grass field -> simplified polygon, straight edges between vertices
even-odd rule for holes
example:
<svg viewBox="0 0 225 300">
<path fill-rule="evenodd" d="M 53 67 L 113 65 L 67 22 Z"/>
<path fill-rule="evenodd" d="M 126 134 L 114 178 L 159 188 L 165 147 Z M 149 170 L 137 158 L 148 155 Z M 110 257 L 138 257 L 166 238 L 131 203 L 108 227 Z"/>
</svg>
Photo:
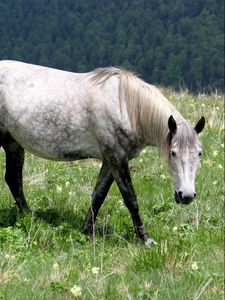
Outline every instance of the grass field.
<svg viewBox="0 0 225 300">
<path fill-rule="evenodd" d="M 224 198 L 224 159 L 223 96 L 219 95 L 206 96 L 172 92 L 168 90 L 164 92 L 170 100 L 187 119 L 194 123 L 204 114 L 208 124 L 200 136 L 205 148 L 196 182 L 197 198 L 190 206 L 181 206 L 176 204 L 173 197 L 174 189 L 164 161 L 158 158 L 157 150 L 148 148 L 136 159 L 130 162 L 133 182 L 139 201 L 142 218 L 149 233 L 158 243 L 156 247 L 148 248 L 141 245 L 134 234 L 132 223 L 128 212 L 115 185 L 111 188 L 110 193 L 99 214 L 95 230 L 96 244 L 82 233 L 84 220 L 90 202 L 90 198 L 101 163 L 95 160 L 70 163 L 59 163 L 42 160 L 27 153 L 24 169 L 25 194 L 29 203 L 35 210 L 35 214 L 21 217 L 17 212 L 14 201 L 4 181 L 4 169 L 5 162 L 4 153 L 0 149 L 0 191 L 1 195 L 0 210 L 0 299 L 36 300 L 49 299 L 123 299 L 170 299 L 174 300 L 205 299 L 219 300 L 224 298 L 224 260 L 223 256 L 224 244 L 223 218 Z"/>
</svg>

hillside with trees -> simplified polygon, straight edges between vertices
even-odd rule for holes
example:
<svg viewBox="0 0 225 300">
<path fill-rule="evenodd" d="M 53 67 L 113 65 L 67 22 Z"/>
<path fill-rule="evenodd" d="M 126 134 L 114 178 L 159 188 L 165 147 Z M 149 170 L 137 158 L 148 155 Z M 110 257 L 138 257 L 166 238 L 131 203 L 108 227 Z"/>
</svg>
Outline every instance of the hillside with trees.
<svg viewBox="0 0 225 300">
<path fill-rule="evenodd" d="M 85 72 L 98 67 L 111 66 L 122 66 L 135 71 L 148 82 L 158 85 L 172 86 L 176 88 L 185 87 L 193 91 L 212 91 L 224 89 L 224 4 L 222 0 L 122 0 L 40 0 L 36 1 L 18 0 L 0 0 L 0 59 L 13 59 L 78 72 Z"/>
</svg>

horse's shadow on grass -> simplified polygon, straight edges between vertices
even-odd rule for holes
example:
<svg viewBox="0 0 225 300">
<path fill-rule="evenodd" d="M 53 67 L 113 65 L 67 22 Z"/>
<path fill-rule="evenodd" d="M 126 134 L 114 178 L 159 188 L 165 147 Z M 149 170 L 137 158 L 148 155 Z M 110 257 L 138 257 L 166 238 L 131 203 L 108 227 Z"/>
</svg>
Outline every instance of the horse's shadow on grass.
<svg viewBox="0 0 225 300">
<path fill-rule="evenodd" d="M 76 214 L 74 214 L 71 210 L 67 210 L 61 211 L 59 209 L 51 208 L 49 209 L 43 210 L 39 210 L 35 211 L 34 215 L 35 219 L 39 219 L 55 227 L 59 226 L 62 224 L 67 224 L 73 228 L 74 229 L 78 229 L 82 231 L 83 230 L 84 220 L 80 215 Z"/>
<path fill-rule="evenodd" d="M 18 212 L 16 207 L 12 207 L 10 208 L 1 208 L 0 211 L 0 227 L 11 227 L 15 226 L 16 222 L 17 222 L 17 218 Z"/>
<path fill-rule="evenodd" d="M 72 227 L 72 228 L 77 229 L 82 231 L 83 229 L 84 219 L 80 216 L 76 214 L 69 210 L 65 210 L 63 211 L 58 209 L 52 208 L 48 208 L 50 209 L 43 210 L 39 209 L 34 211 L 31 216 L 33 216 L 34 220 L 41 220 L 49 224 L 54 227 L 60 226 L 62 224 L 67 224 Z M 18 221 L 19 220 L 25 216 L 24 214 L 20 214 L 15 206 L 10 208 L 4 208 L 0 209 L 0 227 L 10 227 L 8 226 L 14 227 Z"/>
<path fill-rule="evenodd" d="M 48 224 L 53 227 L 57 227 L 61 225 L 67 225 L 72 229 L 80 231 L 82 233 L 84 233 L 84 216 L 76 214 L 70 210 L 62 210 L 54 208 L 49 208 L 45 210 L 40 209 L 36 210 L 31 214 L 27 215 L 29 216 L 34 218 L 34 222 L 42 221 Z M 16 227 L 16 222 L 23 222 L 23 218 L 26 218 L 27 214 L 23 214 L 19 213 L 16 207 L 11 207 L 9 208 L 0 208 L 0 228 L 12 227 Z M 101 223 L 96 225 L 96 232 L 99 236 L 110 235 L 114 232 L 113 226 L 108 224 L 105 228 L 106 223 Z"/>
</svg>

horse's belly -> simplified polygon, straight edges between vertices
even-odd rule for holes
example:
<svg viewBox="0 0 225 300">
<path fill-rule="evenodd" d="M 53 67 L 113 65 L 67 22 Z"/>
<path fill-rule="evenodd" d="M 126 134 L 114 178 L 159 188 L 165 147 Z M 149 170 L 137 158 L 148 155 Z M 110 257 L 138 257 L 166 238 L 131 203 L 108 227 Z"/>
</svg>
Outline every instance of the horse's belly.
<svg viewBox="0 0 225 300">
<path fill-rule="evenodd" d="M 6 116 L 7 122 L 7 129 L 20 145 L 30 152 L 36 155 L 47 159 L 56 160 L 72 160 L 92 157 L 97 158 L 101 158 L 101 154 L 91 125 L 86 110 L 78 103 L 70 104 L 56 103 L 53 102 L 49 104 L 39 104 L 32 108 L 30 105 L 25 111 L 20 107 L 8 109 Z"/>
<path fill-rule="evenodd" d="M 13 137 L 16 139 L 18 143 L 28 151 L 35 155 L 46 159 L 55 160 L 67 161 L 83 159 L 88 158 L 97 158 L 101 159 L 101 153 L 98 144 L 93 135 L 89 132 L 76 132 L 76 134 L 69 136 L 60 135 L 48 136 L 47 132 L 44 136 L 34 136 L 25 132 L 21 135 L 19 130 L 12 132 Z"/>
</svg>

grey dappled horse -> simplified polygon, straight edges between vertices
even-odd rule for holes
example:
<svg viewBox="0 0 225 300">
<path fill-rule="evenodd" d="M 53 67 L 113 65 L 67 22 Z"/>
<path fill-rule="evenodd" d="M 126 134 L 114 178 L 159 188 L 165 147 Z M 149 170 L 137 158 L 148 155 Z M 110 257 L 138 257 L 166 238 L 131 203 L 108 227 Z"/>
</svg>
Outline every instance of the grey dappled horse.
<svg viewBox="0 0 225 300">
<path fill-rule="evenodd" d="M 95 189 L 92 196 L 92 203 L 85 221 L 85 232 L 92 233 L 95 219 L 113 181 L 116 181 L 125 203 L 130 212 L 137 235 L 146 244 L 155 243 L 148 236 L 140 217 L 137 200 L 131 180 L 128 161 L 138 155 L 142 149 L 148 145 L 157 146 L 160 152 L 165 155 L 175 186 L 175 199 L 177 203 L 189 204 L 195 197 L 195 178 L 199 163 L 199 157 L 202 151 L 202 146 L 198 139 L 197 134 L 203 130 L 205 121 L 203 116 L 193 128 L 169 102 L 156 87 L 146 83 L 130 72 L 117 68 L 108 68 L 98 69 L 89 73 L 78 74 L 14 61 L 0 61 L 0 145 L 4 148 L 6 156 L 6 170 L 5 179 L 14 197 L 20 211 L 30 209 L 23 194 L 22 171 L 25 149 L 36 155 L 46 159 L 68 161 L 89 158 L 96 158 L 102 160 L 102 165 Z"/>
</svg>

